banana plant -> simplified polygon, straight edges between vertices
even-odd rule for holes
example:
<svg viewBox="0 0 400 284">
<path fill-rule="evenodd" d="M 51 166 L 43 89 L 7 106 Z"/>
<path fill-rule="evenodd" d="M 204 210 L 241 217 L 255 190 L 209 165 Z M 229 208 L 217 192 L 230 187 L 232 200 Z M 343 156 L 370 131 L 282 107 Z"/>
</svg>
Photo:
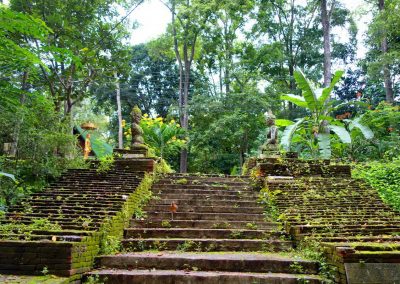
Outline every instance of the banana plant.
<svg viewBox="0 0 400 284">
<path fill-rule="evenodd" d="M 285 150 L 290 151 L 292 141 L 295 133 L 301 129 L 305 129 L 316 143 L 318 143 L 319 157 L 328 160 L 331 156 L 331 133 L 338 136 L 342 143 L 350 144 L 352 142 L 349 131 L 355 128 L 359 128 L 366 139 L 371 139 L 373 135 L 372 131 L 367 126 L 360 124 L 360 119 L 346 120 L 344 125 L 342 121 L 330 117 L 330 113 L 336 109 L 342 107 L 344 104 L 335 105 L 335 100 L 330 100 L 331 94 L 335 86 L 340 80 L 344 72 L 342 71 L 336 71 L 330 85 L 324 88 L 316 88 L 314 84 L 308 80 L 301 70 L 295 70 L 294 77 L 298 86 L 302 92 L 301 96 L 292 94 L 282 95 L 281 99 L 292 103 L 307 110 L 308 115 L 302 118 L 296 119 L 294 122 L 287 120 L 280 119 L 276 121 L 277 126 L 286 126 L 281 140 L 281 144 Z"/>
<path fill-rule="evenodd" d="M 0 177 L 3 177 L 1 176 L 7 177 L 11 179 L 15 182 L 16 182 L 15 176 L 11 174 L 3 172 L 0 172 Z"/>
</svg>

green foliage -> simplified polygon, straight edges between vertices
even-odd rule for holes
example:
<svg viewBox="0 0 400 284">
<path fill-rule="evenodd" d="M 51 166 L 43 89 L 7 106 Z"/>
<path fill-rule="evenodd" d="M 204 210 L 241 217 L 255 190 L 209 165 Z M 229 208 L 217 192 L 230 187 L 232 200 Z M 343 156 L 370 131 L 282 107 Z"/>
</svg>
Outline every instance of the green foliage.
<svg viewBox="0 0 400 284">
<path fill-rule="evenodd" d="M 96 171 L 100 173 L 109 171 L 113 166 L 114 164 L 114 156 L 112 155 L 108 155 L 99 158 L 99 163 L 97 167 Z"/>
<path fill-rule="evenodd" d="M 348 125 L 344 124 L 340 121 L 336 120 L 329 116 L 331 112 L 335 109 L 335 100 L 329 100 L 331 93 L 343 74 L 343 71 L 336 72 L 329 87 L 321 89 L 317 89 L 312 82 L 311 83 L 299 69 L 294 74 L 298 86 L 302 91 L 302 96 L 299 96 L 290 94 L 281 96 L 281 99 L 285 100 L 307 110 L 308 116 L 299 119 L 291 125 L 289 121 L 283 120 L 278 121 L 278 125 L 286 126 L 285 130 L 282 136 L 281 143 L 286 151 L 290 151 L 292 142 L 296 142 L 306 145 L 309 149 L 311 156 L 315 158 L 317 151 L 320 158 L 327 159 L 331 158 L 331 132 L 335 133 L 342 143 L 348 144 L 353 143 L 347 126 L 352 130 L 354 128 L 360 128 L 366 139 L 371 139 L 373 135 L 372 131 L 365 125 L 361 124 L 359 119 L 352 121 L 347 121 Z"/>
<path fill-rule="evenodd" d="M 0 172 L 0 178 L 2 177 L 6 177 L 12 179 L 15 183 L 16 181 L 15 177 L 14 175 L 3 172 Z"/>
<path fill-rule="evenodd" d="M 346 119 L 345 121 L 349 126 L 351 133 L 353 143 L 348 148 L 340 149 L 339 147 L 335 147 L 334 151 L 341 151 L 343 156 L 347 156 L 350 160 L 355 161 L 386 160 L 390 160 L 400 155 L 400 110 L 399 106 L 395 106 L 382 102 L 374 109 L 369 110 L 359 119 L 355 119 L 349 123 Z M 374 135 L 372 139 L 366 140 L 364 139 L 364 135 L 370 135 Z M 367 130 L 362 127 L 356 127 L 360 121 L 363 126 L 367 126 Z M 353 123 L 355 127 L 351 127 Z"/>
<path fill-rule="evenodd" d="M 145 114 L 140 124 L 143 130 L 144 139 L 146 144 L 150 147 L 154 149 L 156 156 L 163 158 L 167 158 L 178 154 L 182 148 L 186 146 L 186 141 L 180 138 L 185 133 L 182 129 L 179 124 L 172 120 L 168 122 L 164 122 L 163 117 L 150 118 Z"/>
<path fill-rule="evenodd" d="M 355 164 L 353 171 L 353 176 L 356 178 L 360 178 L 362 179 L 376 189 L 383 200 L 392 206 L 396 209 L 400 211 L 400 157 L 396 157 L 391 161 L 386 161 L 382 162 L 378 161 L 371 161 L 365 164 Z"/>
<path fill-rule="evenodd" d="M 38 191 L 46 185 L 48 180 L 58 176 L 67 168 L 87 167 L 77 147 L 76 138 L 70 132 L 69 124 L 60 120 L 59 115 L 55 112 L 51 101 L 38 93 L 32 93 L 23 97 L 23 104 L 18 105 L 17 109 L 11 109 L 1 112 L 0 119 L 0 124 L 4 126 L 0 130 L 0 146 L 4 143 L 8 143 L 14 151 L 15 157 L 11 156 L 0 156 L 0 168 L 4 171 L 14 175 L 19 180 L 19 184 L 1 180 L 2 185 L 0 191 L 0 198 L 7 207 L 23 195 L 32 191 Z"/>
<path fill-rule="evenodd" d="M 186 178 L 183 178 L 176 180 L 175 184 L 176 183 L 177 184 L 184 185 L 188 184 L 188 180 Z"/>
<path fill-rule="evenodd" d="M 236 92 L 232 91 L 228 96 L 197 96 L 192 103 L 192 128 L 190 134 L 190 152 L 189 163 L 190 171 L 199 172 L 216 172 L 229 174 L 234 166 L 241 167 L 246 157 L 252 153 L 257 151 L 258 147 L 261 143 L 263 132 L 265 132 L 265 126 L 263 114 L 268 107 L 268 96 L 259 92 L 253 82 L 248 82 L 248 85 L 241 91 Z"/>
<path fill-rule="evenodd" d="M 157 163 L 154 171 L 156 175 L 161 174 L 170 173 L 174 172 L 170 166 L 164 159 L 160 159 Z"/>
<path fill-rule="evenodd" d="M 101 253 L 106 255 L 113 254 L 120 252 L 122 247 L 120 238 L 117 236 L 107 235 L 103 240 L 102 244 L 101 245 L 102 249 Z"/>
</svg>

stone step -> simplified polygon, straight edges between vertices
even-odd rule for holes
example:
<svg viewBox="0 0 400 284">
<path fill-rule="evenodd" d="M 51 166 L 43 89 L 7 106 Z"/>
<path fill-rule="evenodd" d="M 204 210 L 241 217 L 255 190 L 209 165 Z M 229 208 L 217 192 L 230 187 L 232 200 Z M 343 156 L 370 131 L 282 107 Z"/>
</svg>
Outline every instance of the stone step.
<svg viewBox="0 0 400 284">
<path fill-rule="evenodd" d="M 160 198 L 165 199 L 182 199 L 203 200 L 233 200 L 252 201 L 256 202 L 257 198 L 252 196 L 250 197 L 243 194 L 225 193 L 220 195 L 216 194 L 188 194 L 184 193 L 178 194 L 180 193 L 172 194 L 167 193 L 161 195 Z"/>
<path fill-rule="evenodd" d="M 251 191 L 249 184 L 237 186 L 234 186 L 227 183 L 223 184 L 222 183 L 212 184 L 175 184 L 177 183 L 169 184 L 163 184 L 155 183 L 153 186 L 154 189 L 193 189 L 206 190 L 204 189 L 213 190 L 244 190 Z"/>
<path fill-rule="evenodd" d="M 261 221 L 265 220 L 265 216 L 262 214 L 254 214 L 232 213 L 210 213 L 182 212 L 178 212 L 173 215 L 173 220 L 215 220 L 230 221 L 234 220 L 241 221 L 249 221 L 247 222 L 256 221 Z M 162 219 L 166 220 L 171 219 L 171 213 L 167 212 L 148 212 L 149 218 Z"/>
<path fill-rule="evenodd" d="M 226 180 L 216 181 L 189 180 L 188 179 L 186 183 L 182 183 L 184 184 L 191 185 L 200 185 L 211 186 L 221 184 L 225 184 L 231 186 L 240 186 L 244 187 L 249 185 L 248 181 L 227 180 L 225 179 Z M 165 179 L 159 179 L 156 184 L 159 185 L 183 184 L 179 183 L 179 180 Z"/>
<path fill-rule="evenodd" d="M 207 204 L 210 206 L 225 206 L 227 205 L 235 207 L 244 207 L 261 206 L 258 202 L 254 200 L 249 201 L 241 200 L 223 199 L 220 199 L 216 200 L 207 200 Z M 204 200 L 184 199 L 166 199 L 162 198 L 164 199 L 159 199 L 150 201 L 148 205 L 169 205 L 173 202 L 175 202 L 178 206 L 182 206 L 182 205 L 186 206 L 190 205 L 195 206 L 200 206 L 204 204 Z"/>
<path fill-rule="evenodd" d="M 362 229 L 340 229 L 332 230 L 328 227 L 320 229 L 314 229 L 313 231 L 309 231 L 298 233 L 295 235 L 306 237 L 304 236 L 309 236 L 317 234 L 321 237 L 326 237 L 339 236 L 343 237 L 350 236 L 368 236 L 391 235 L 400 235 L 400 227 L 395 228 L 375 229 L 370 228 Z M 295 233 L 295 229 L 291 229 L 291 232 Z"/>
<path fill-rule="evenodd" d="M 166 250 L 191 251 L 266 251 L 271 252 L 286 251 L 292 249 L 292 244 L 290 241 L 286 241 L 273 239 L 268 240 L 256 239 L 223 239 L 179 238 L 172 239 L 172 238 L 131 238 L 122 240 L 122 245 L 126 250 L 131 251 L 157 250 L 162 251 Z"/>
<path fill-rule="evenodd" d="M 263 230 L 237 229 L 211 229 L 189 228 L 126 228 L 125 231 L 125 238 L 201 238 L 212 239 L 210 238 L 219 239 L 268 239 L 272 237 L 279 237 L 284 235 L 284 233 L 278 232 L 274 232 Z"/>
<path fill-rule="evenodd" d="M 318 212 L 318 213 L 325 210 L 323 209 L 330 211 L 351 210 L 355 212 L 368 210 L 373 211 L 386 211 L 389 209 L 390 212 L 390 207 L 383 204 L 361 204 L 356 203 L 352 204 L 337 204 L 329 206 L 329 205 L 325 206 L 325 208 L 322 204 L 320 205 L 305 205 L 297 207 L 277 206 L 277 207 L 285 210 L 288 212 Z"/>
<path fill-rule="evenodd" d="M 389 242 L 392 244 L 395 242 L 400 242 L 400 236 L 384 235 L 374 236 L 366 235 L 368 236 L 362 235 L 358 235 L 354 236 L 323 236 L 325 237 L 316 236 L 319 242 L 332 243 L 349 243 L 370 242 L 377 242 L 375 243 Z M 312 238 L 314 236 L 307 236 L 308 238 Z"/>
<path fill-rule="evenodd" d="M 358 227 L 366 225 L 372 225 L 393 226 L 400 226 L 400 220 L 396 221 L 391 221 L 369 220 L 354 220 L 350 218 L 346 220 L 340 220 L 332 219 L 331 221 L 321 222 L 320 220 L 316 219 L 307 223 L 306 225 L 315 226 L 321 225 L 328 226 L 343 227 L 352 226 L 356 226 Z M 290 225 L 292 226 L 301 225 L 305 225 L 304 221 L 298 221 L 290 220 Z"/>
<path fill-rule="evenodd" d="M 39 204 L 32 203 L 28 205 L 16 205 L 9 208 L 9 212 L 13 212 L 14 210 L 23 211 L 28 209 L 36 211 L 37 210 L 46 210 L 44 209 L 52 210 L 56 210 L 60 209 L 65 210 L 72 210 L 84 208 L 89 211 L 93 210 L 94 211 L 104 209 L 109 209 L 118 210 L 121 208 L 122 204 L 113 204 L 111 203 L 107 205 L 103 204 L 94 204 L 76 205 L 72 204 L 70 205 L 66 203 L 51 204 L 51 205 L 46 202 L 47 203 Z"/>
<path fill-rule="evenodd" d="M 247 221 L 226 221 L 204 220 L 184 220 L 156 219 L 138 220 L 132 219 L 130 225 L 131 227 L 162 228 L 160 227 L 183 228 L 205 228 L 218 229 L 216 228 L 225 229 L 259 229 L 268 230 L 277 228 L 277 223 L 263 221 L 263 222 L 256 221 L 251 222 Z"/>
<path fill-rule="evenodd" d="M 400 216 L 395 215 L 393 212 L 388 212 L 391 213 L 388 218 L 386 215 L 383 215 L 375 214 L 372 212 L 368 214 L 334 214 L 334 215 L 330 212 L 326 214 L 319 213 L 321 214 L 309 214 L 295 215 L 297 214 L 287 215 L 285 214 L 286 218 L 298 220 L 309 220 L 311 221 L 317 219 L 321 221 L 325 221 L 329 222 L 329 220 L 338 220 L 342 219 L 345 220 L 353 218 L 358 218 L 355 220 L 359 221 L 372 219 L 370 220 L 392 221 L 390 220 L 396 221 L 400 220 Z"/>
<path fill-rule="evenodd" d="M 98 275 L 100 281 L 107 284 L 111 283 L 130 284 L 169 284 L 188 283 L 227 284 L 252 284 L 259 283 L 284 284 L 305 283 L 314 284 L 325 283 L 319 276 L 299 274 L 269 273 L 218 272 L 207 272 L 184 270 L 109 270 L 105 269 L 91 272 L 86 275 Z"/>
<path fill-rule="evenodd" d="M 245 190 L 239 191 L 241 190 L 223 189 L 225 190 L 211 189 L 158 189 L 153 187 L 152 190 L 155 193 L 160 195 L 171 194 L 197 194 L 214 196 L 233 195 L 242 195 L 251 198 L 258 198 L 258 195 L 256 193 Z"/>
<path fill-rule="evenodd" d="M 299 273 L 300 271 L 293 271 L 293 265 L 297 266 L 301 268 L 301 273 L 312 274 L 318 274 L 319 266 L 317 262 L 291 258 L 271 253 L 228 253 L 198 253 L 160 252 L 156 253 L 150 252 L 142 252 L 140 253 L 131 253 L 98 257 L 97 262 L 97 267 L 105 267 L 115 269 L 147 269 L 184 270 L 189 268 L 195 267 L 200 271 L 222 271 L 239 272 L 280 273 Z"/>
<path fill-rule="evenodd" d="M 242 207 L 214 206 L 210 206 L 206 200 L 202 206 L 178 205 L 178 212 L 185 212 L 208 213 L 237 213 L 246 212 L 246 214 L 261 214 L 264 212 L 264 208 L 260 207 Z M 170 212 L 170 205 L 155 205 L 151 206 L 148 206 L 144 209 L 149 212 Z"/>
<path fill-rule="evenodd" d="M 212 179 L 221 179 L 225 180 L 225 179 L 229 180 L 236 179 L 250 179 L 250 176 L 247 175 L 235 176 L 220 174 L 196 174 L 190 173 L 186 174 L 180 173 L 175 173 L 171 174 L 167 174 L 163 175 L 164 178 L 177 179 L 183 178 L 190 179 L 207 179 L 205 180 Z"/>
</svg>

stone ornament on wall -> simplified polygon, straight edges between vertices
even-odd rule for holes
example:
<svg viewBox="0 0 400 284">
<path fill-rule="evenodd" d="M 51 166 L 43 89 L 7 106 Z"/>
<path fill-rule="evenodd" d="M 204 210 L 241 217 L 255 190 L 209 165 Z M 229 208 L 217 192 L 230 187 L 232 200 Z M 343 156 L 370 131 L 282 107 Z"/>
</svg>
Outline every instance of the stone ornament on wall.
<svg viewBox="0 0 400 284">
<path fill-rule="evenodd" d="M 265 120 L 267 127 L 268 125 L 267 133 L 266 137 L 267 137 L 266 141 L 260 148 L 260 158 L 275 157 L 280 155 L 279 151 L 278 142 L 278 128 L 275 123 L 276 116 L 275 118 L 275 116 L 270 109 L 268 111 L 264 113 Z"/>
</svg>

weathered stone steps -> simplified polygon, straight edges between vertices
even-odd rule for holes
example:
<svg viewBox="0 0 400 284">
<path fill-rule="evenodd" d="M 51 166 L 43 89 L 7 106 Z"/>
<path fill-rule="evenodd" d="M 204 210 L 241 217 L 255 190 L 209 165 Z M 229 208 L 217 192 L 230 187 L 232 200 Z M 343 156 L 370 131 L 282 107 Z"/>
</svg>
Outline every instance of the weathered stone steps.
<svg viewBox="0 0 400 284">
<path fill-rule="evenodd" d="M 250 179 L 235 182 L 232 178 L 219 177 L 205 178 L 183 175 L 168 175 L 151 188 L 157 197 L 144 209 L 148 217 L 141 220 L 132 219 L 130 228 L 125 228 L 125 237 L 121 244 L 126 251 L 138 251 L 139 253 L 99 257 L 98 265 L 105 268 L 91 273 L 93 275 L 103 275 L 107 277 L 106 283 L 194 283 L 304 283 L 321 283 L 322 279 L 316 275 L 319 269 L 317 263 L 271 255 L 260 254 L 259 251 L 290 251 L 293 247 L 293 242 L 286 240 L 286 234 L 280 231 L 276 223 L 267 221 L 264 209 L 258 202 L 258 193 L 250 190 Z M 171 215 L 170 208 L 172 201 L 178 205 L 177 212 Z M 295 267 L 301 267 L 303 275 L 296 275 Z M 155 253 L 142 252 L 147 250 L 159 250 Z M 186 270 L 186 276 L 181 277 L 181 270 Z M 219 252 L 212 255 L 208 252 Z"/>
</svg>

